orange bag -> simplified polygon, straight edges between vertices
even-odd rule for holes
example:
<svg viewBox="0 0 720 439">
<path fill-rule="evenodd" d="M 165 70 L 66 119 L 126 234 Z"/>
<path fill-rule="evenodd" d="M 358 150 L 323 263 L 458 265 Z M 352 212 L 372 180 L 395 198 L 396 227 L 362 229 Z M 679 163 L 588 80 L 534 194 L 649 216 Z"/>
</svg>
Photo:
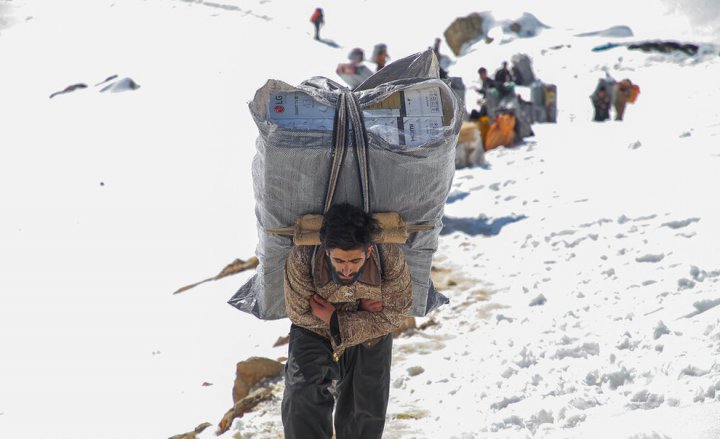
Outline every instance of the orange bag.
<svg viewBox="0 0 720 439">
<path fill-rule="evenodd" d="M 634 83 L 631 87 L 630 92 L 630 97 L 628 98 L 628 102 L 630 103 L 634 103 L 640 93 L 640 89 L 638 85 Z"/>
<path fill-rule="evenodd" d="M 511 146 L 514 144 L 515 136 L 514 129 L 516 121 L 514 115 L 502 114 L 496 117 L 496 121 L 490 126 L 487 136 L 487 141 L 484 145 L 484 149 L 487 151 L 495 148 L 499 146 Z"/>
<path fill-rule="evenodd" d="M 488 131 L 489 133 L 490 125 L 489 118 L 486 116 L 482 116 L 477 123 L 481 134 L 482 144 L 485 145 L 486 143 L 487 137 Z"/>
</svg>

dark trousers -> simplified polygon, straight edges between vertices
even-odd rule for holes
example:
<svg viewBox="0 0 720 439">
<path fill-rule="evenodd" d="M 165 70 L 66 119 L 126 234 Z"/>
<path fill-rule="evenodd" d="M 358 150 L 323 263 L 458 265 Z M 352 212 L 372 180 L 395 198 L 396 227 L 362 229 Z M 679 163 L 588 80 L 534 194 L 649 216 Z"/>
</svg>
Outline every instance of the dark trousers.
<svg viewBox="0 0 720 439">
<path fill-rule="evenodd" d="M 392 334 L 387 335 L 371 348 L 359 345 L 347 349 L 336 363 L 332 358 L 333 353 L 329 340 L 293 324 L 290 331 L 288 355 L 285 371 L 285 390 L 282 403 L 282 419 L 286 439 L 331 439 L 333 432 L 333 407 L 335 406 L 335 430 L 337 439 L 381 439 L 388 404 L 392 351 Z M 335 389 L 336 399 L 331 389 L 333 379 L 337 381 Z"/>
</svg>

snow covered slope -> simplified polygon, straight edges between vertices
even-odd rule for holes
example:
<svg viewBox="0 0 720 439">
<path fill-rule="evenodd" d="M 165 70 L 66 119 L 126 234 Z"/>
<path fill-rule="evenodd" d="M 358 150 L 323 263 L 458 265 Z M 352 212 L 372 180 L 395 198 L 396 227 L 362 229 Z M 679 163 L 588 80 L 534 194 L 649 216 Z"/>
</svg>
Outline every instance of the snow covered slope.
<svg viewBox="0 0 720 439">
<path fill-rule="evenodd" d="M 256 133 L 246 103 L 270 77 L 294 84 L 316 75 L 331 77 L 350 49 L 385 42 L 394 60 L 429 47 L 455 17 L 478 11 L 476 2 L 456 1 L 409 11 L 407 4 L 370 0 L 343 7 L 331 2 L 135 0 L 0 1 L 0 113 L 0 436 L 16 438 L 158 438 L 189 431 L 204 421 L 216 423 L 230 406 L 235 363 L 251 356 L 282 357 L 287 347 L 270 347 L 288 329 L 288 321 L 260 322 L 224 303 L 251 274 L 246 273 L 172 296 L 177 287 L 215 275 L 227 262 L 252 255 L 256 242 L 250 169 Z M 720 212 L 713 198 L 719 182 L 720 62 L 716 42 L 717 9 L 699 2 L 611 2 L 600 10 L 561 2 L 520 2 L 492 9 L 497 20 L 521 18 L 526 11 L 548 26 L 531 39 L 506 36 L 493 44 L 477 43 L 449 69 L 471 86 L 481 65 L 492 71 L 518 51 L 530 54 L 538 78 L 558 86 L 558 124 L 533 126 L 536 135 L 521 146 L 487 153 L 488 167 L 458 171 L 446 210 L 446 228 L 435 260 L 436 280 L 452 302 L 419 323 L 435 323 L 397 338 L 386 438 L 720 438 Z M 625 122 L 593 123 L 588 95 L 606 71 L 617 79 L 629 77 L 642 88 L 637 103 L 628 107 Z M 279 410 L 282 381 L 275 383 L 275 397 L 241 419 L 223 437 L 282 438 Z M 648 54 L 621 48 L 592 52 L 600 44 L 671 37 L 702 44 L 709 52 L 700 57 Z M 327 26 L 320 33 L 330 44 L 315 43 L 308 18 L 316 5 L 325 8 Z M 628 25 L 635 37 L 573 36 Z M 87 86 L 49 99 L 50 95 L 79 82 Z M 100 93 L 114 74 L 115 93 Z M 468 90 L 468 110 L 477 97 Z M 198 436 L 215 437 L 211 428 Z"/>
</svg>

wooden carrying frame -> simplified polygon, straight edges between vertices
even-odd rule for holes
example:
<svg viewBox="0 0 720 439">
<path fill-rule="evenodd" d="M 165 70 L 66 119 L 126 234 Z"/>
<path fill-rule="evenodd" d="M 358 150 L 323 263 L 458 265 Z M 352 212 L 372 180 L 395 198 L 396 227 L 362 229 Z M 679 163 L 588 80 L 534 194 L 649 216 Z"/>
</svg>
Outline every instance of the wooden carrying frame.
<svg viewBox="0 0 720 439">
<path fill-rule="evenodd" d="M 383 213 L 375 213 L 372 215 L 380 224 L 381 228 L 381 232 L 372 238 L 372 243 L 383 244 L 403 244 L 407 241 L 409 234 L 414 232 L 431 230 L 435 227 L 432 225 L 406 225 L 398 212 L 385 212 Z M 323 220 L 323 215 L 311 214 L 301 216 L 297 219 L 294 227 L 277 228 L 268 230 L 269 233 L 285 236 L 292 236 L 294 245 L 298 246 L 305 245 L 320 245 L 320 230 Z"/>
</svg>

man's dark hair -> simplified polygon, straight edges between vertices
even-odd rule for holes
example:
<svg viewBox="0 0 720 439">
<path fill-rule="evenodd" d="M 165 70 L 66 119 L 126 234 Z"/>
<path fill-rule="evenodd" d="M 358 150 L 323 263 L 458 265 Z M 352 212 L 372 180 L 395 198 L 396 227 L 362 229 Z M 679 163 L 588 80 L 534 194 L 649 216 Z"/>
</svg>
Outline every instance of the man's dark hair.
<svg viewBox="0 0 720 439">
<path fill-rule="evenodd" d="M 320 230 L 320 238 L 321 242 L 326 249 L 338 249 L 345 250 L 366 249 L 372 242 L 373 235 L 380 233 L 381 229 L 379 222 L 369 214 L 364 212 L 362 209 L 346 203 L 334 205 L 324 215 L 323 223 Z"/>
<path fill-rule="evenodd" d="M 478 74 L 485 73 L 487 73 L 487 69 L 483 67 L 480 67 L 478 70 Z"/>
</svg>

